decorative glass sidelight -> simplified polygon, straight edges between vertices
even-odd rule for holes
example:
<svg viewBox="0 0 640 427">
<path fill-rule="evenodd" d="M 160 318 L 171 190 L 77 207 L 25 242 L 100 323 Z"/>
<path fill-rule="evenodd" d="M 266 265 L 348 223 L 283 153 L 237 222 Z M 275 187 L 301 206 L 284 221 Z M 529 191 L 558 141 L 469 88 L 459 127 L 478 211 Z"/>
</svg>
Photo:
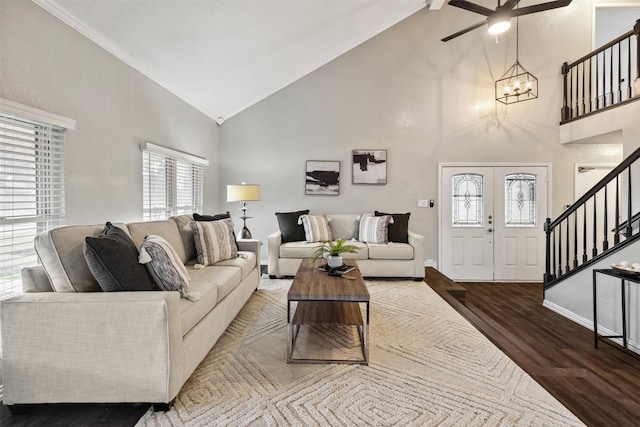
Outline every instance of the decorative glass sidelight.
<svg viewBox="0 0 640 427">
<path fill-rule="evenodd" d="M 531 174 L 520 174 L 510 174 L 505 176 L 505 226 L 510 227 L 536 227 L 536 213 L 537 209 L 536 202 L 536 176 Z"/>
<path fill-rule="evenodd" d="M 452 177 L 452 226 L 457 227 L 483 227 L 483 176 L 478 174 L 457 174 Z"/>
</svg>

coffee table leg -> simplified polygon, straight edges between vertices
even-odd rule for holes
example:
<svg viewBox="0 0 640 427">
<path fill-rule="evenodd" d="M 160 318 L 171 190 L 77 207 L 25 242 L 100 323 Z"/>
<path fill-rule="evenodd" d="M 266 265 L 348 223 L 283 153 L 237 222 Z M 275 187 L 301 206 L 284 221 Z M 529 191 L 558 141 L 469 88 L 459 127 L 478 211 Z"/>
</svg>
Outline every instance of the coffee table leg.
<svg viewBox="0 0 640 427">
<path fill-rule="evenodd" d="M 364 343 L 365 352 L 364 359 L 365 357 L 365 362 L 368 366 L 369 360 L 369 338 L 370 308 L 370 304 L 368 300 L 366 303 L 366 314 L 365 335 L 365 345 Z"/>
<path fill-rule="evenodd" d="M 291 359 L 293 348 L 293 334 L 291 320 L 290 312 L 291 304 L 289 300 L 287 302 L 287 363 L 289 363 Z"/>
</svg>

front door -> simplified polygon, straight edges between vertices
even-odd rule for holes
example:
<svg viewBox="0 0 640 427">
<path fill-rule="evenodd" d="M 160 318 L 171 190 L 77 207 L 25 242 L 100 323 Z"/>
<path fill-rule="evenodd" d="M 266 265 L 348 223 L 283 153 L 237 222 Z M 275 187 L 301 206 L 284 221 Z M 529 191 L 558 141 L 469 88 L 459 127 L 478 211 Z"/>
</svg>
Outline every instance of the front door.
<svg viewBox="0 0 640 427">
<path fill-rule="evenodd" d="M 441 170 L 440 271 L 455 281 L 541 281 L 544 273 L 544 256 L 545 246 L 544 221 L 547 216 L 547 188 L 548 166 L 443 166 Z"/>
</svg>

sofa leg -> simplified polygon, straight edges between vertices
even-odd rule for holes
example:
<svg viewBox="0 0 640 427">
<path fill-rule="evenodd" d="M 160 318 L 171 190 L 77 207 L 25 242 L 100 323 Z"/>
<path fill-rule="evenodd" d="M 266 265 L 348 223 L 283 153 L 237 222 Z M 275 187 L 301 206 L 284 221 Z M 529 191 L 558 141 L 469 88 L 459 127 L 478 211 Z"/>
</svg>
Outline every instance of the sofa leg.
<svg viewBox="0 0 640 427">
<path fill-rule="evenodd" d="M 420 277 L 416 277 L 415 276 L 414 281 L 419 282 L 421 282 L 425 279 Z"/>
<path fill-rule="evenodd" d="M 171 401 L 167 403 L 156 403 L 152 404 L 153 408 L 155 412 L 166 412 L 170 410 L 174 402 L 174 400 Z"/>
<path fill-rule="evenodd" d="M 276 279 L 276 276 L 274 275 L 269 275 L 269 278 L 272 279 Z"/>
<path fill-rule="evenodd" d="M 31 406 L 27 404 L 15 404 L 13 405 L 6 405 L 8 409 L 11 413 L 13 415 L 20 415 L 25 414 L 29 412 L 31 408 Z"/>
</svg>

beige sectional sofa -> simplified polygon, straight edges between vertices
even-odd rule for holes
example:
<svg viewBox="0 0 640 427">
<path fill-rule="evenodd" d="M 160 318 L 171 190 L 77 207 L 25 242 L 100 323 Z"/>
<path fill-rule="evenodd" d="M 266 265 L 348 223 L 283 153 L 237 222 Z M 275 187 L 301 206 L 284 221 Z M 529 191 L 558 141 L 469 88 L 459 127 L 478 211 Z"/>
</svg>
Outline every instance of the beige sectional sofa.
<svg viewBox="0 0 640 427">
<path fill-rule="evenodd" d="M 374 215 L 372 214 L 324 214 L 329 221 L 332 240 L 342 239 L 359 248 L 357 253 L 346 253 L 341 256 L 346 259 L 356 259 L 360 270 L 364 277 L 377 278 L 375 277 L 413 278 L 417 281 L 421 281 L 425 274 L 425 239 L 421 235 L 408 231 L 408 243 L 391 242 L 387 243 L 364 243 L 358 240 L 359 222 L 363 215 Z M 282 231 L 279 230 L 268 236 L 268 273 L 270 277 L 291 276 L 295 275 L 303 258 L 312 258 L 313 254 L 322 243 L 316 242 L 308 242 L 303 240 L 283 242 Z"/>
<path fill-rule="evenodd" d="M 183 385 L 216 342 L 259 284 L 259 260 L 260 242 L 256 240 L 238 240 L 239 256 L 202 268 L 193 267 L 196 252 L 193 235 L 185 226 L 192 219 L 186 215 L 166 220 L 115 225 L 128 233 L 139 248 L 146 235 L 159 235 L 166 239 L 187 267 L 190 278 L 189 291 L 199 294 L 197 301 L 181 298 L 178 292 L 156 291 L 121 292 L 102 292 L 90 271 L 83 255 L 84 237 L 99 235 L 105 226 L 70 226 L 53 229 L 38 236 L 35 246 L 43 265 L 25 269 L 23 273 L 24 293 L 0 302 L 0 318 L 2 345 L 3 402 L 7 405 L 70 402 L 148 402 L 163 410 L 169 406 Z"/>
</svg>

